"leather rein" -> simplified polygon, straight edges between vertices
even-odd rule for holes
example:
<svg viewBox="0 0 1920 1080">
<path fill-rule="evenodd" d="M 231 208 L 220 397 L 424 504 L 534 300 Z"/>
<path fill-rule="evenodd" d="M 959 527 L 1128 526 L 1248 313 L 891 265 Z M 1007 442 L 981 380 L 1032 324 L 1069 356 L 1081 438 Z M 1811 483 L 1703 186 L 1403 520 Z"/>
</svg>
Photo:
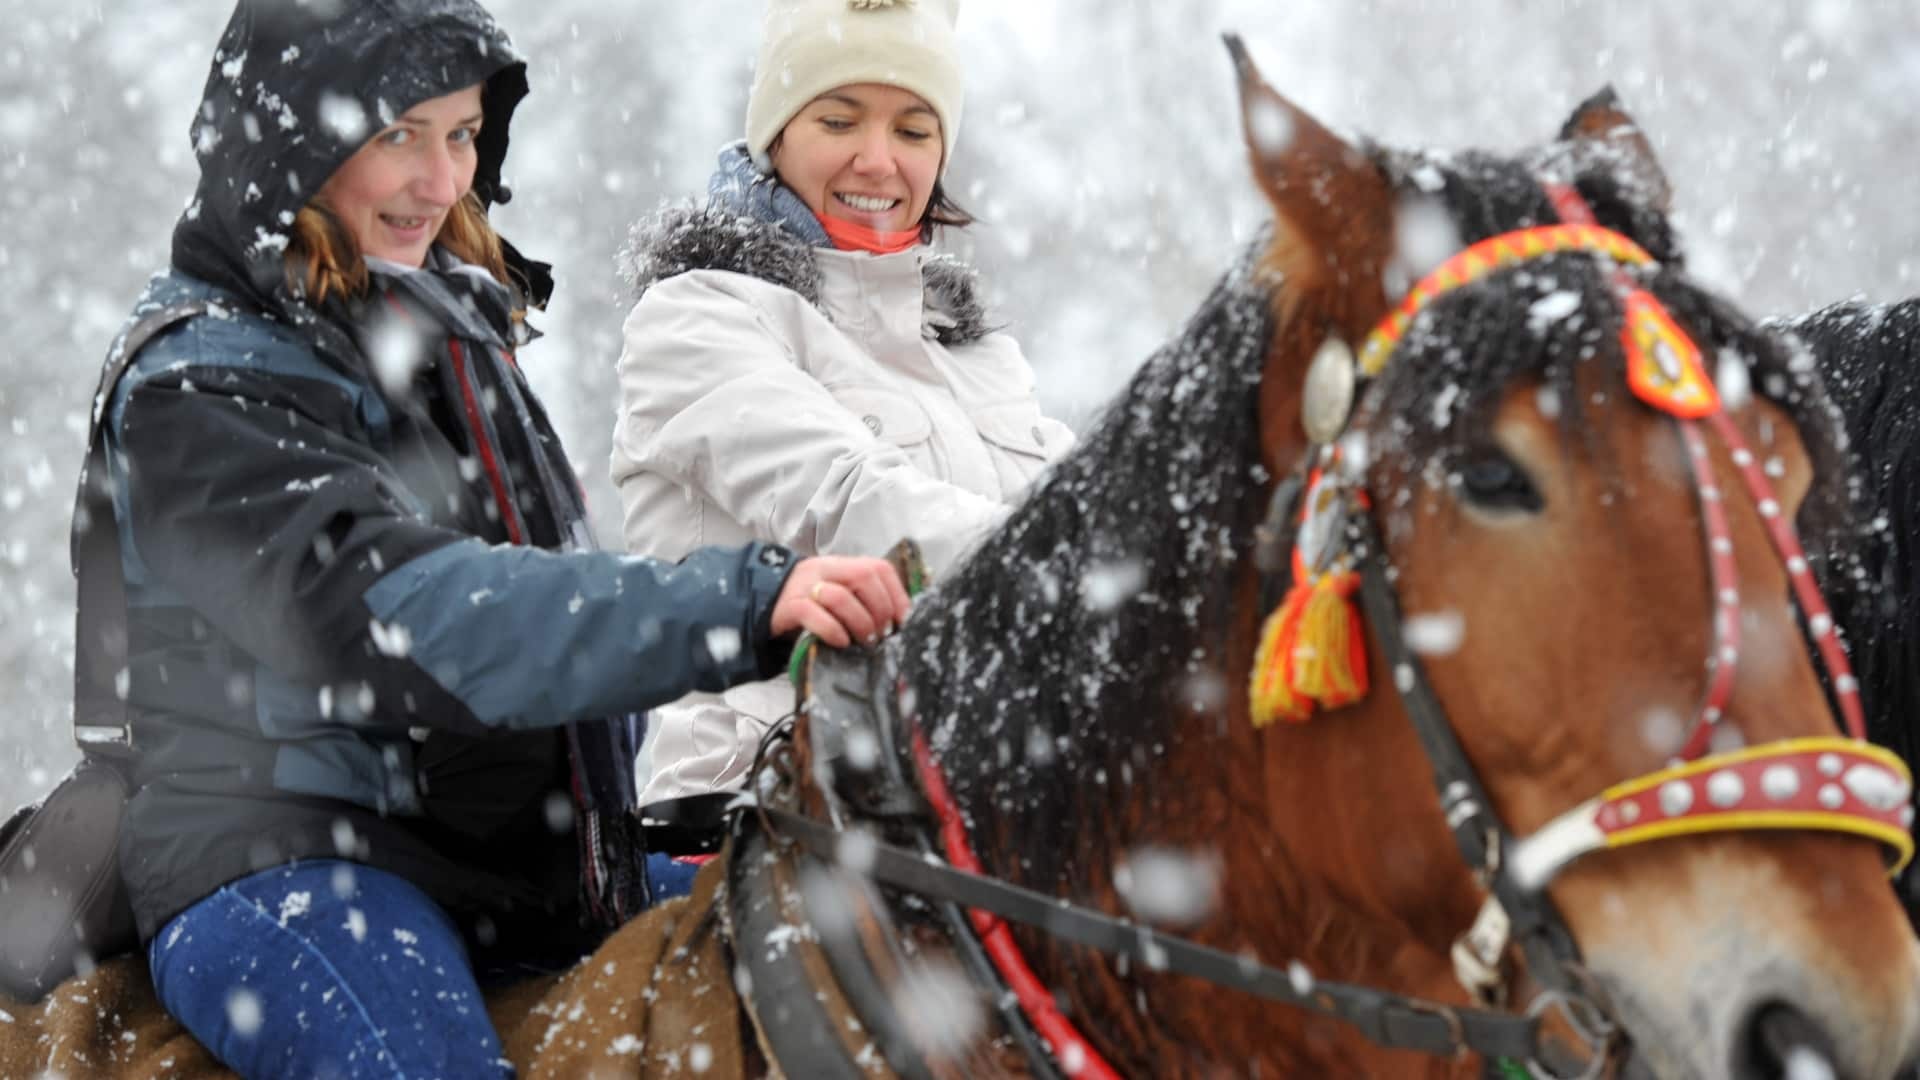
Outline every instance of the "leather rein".
<svg viewBox="0 0 1920 1080">
<path fill-rule="evenodd" d="M 1486 897 L 1479 916 L 1454 947 L 1456 975 L 1478 1005 L 1460 1008 L 1379 989 L 1313 978 L 1297 965 L 1285 970 L 985 875 L 914 715 L 901 716 L 905 687 L 886 652 L 805 650 L 811 765 L 831 821 L 800 813 L 790 724 L 775 729 L 763 751 L 762 793 L 731 815 L 735 853 L 728 907 L 743 968 L 755 989 L 805 994 L 809 980 L 768 968 L 772 951 L 742 937 L 780 925 L 752 918 L 748 899 L 776 851 L 839 875 L 846 890 L 884 884 L 929 900 L 970 979 L 989 992 L 1006 1032 L 1037 1078 L 1119 1076 L 1074 1028 L 1020 956 L 1007 924 L 1016 923 L 1154 971 L 1182 975 L 1345 1022 L 1377 1046 L 1455 1057 L 1470 1053 L 1542 1076 L 1596 1075 L 1625 1049 L 1622 1036 L 1544 887 L 1563 869 L 1589 854 L 1676 835 L 1755 829 L 1819 830 L 1864 836 L 1886 845 L 1898 870 L 1912 855 L 1909 773 L 1896 757 L 1865 742 L 1858 688 L 1789 520 L 1700 364 L 1699 350 L 1625 268 L 1655 261 L 1625 236 L 1600 228 L 1573 189 L 1549 184 L 1564 224 L 1509 232 L 1472 246 L 1423 279 L 1369 337 L 1337 411 L 1344 430 L 1354 381 L 1379 375 L 1419 311 L 1435 297 L 1517 262 L 1567 251 L 1590 251 L 1613 265 L 1612 280 L 1626 307 L 1630 381 L 1642 399 L 1672 415 L 1688 452 L 1713 584 L 1714 638 L 1707 689 L 1681 752 L 1663 769 L 1613 785 L 1522 840 L 1505 828 L 1404 634 L 1390 561 L 1364 497 L 1364 479 L 1321 437 L 1296 472 L 1276 483 L 1256 547 L 1264 607 L 1286 586 L 1304 498 L 1334 507 L 1337 545 L 1359 574 L 1358 602 L 1426 754 L 1447 826 Z M 1707 753 L 1727 714 L 1739 652 L 1739 604 L 1731 537 L 1706 442 L 1709 433 L 1726 446 L 1767 529 L 1829 678 L 1846 736 L 1791 739 L 1722 753 Z M 821 931 L 820 946 L 846 997 L 897 1076 L 934 1076 L 872 970 L 872 933 Z M 757 1028 L 787 1076 L 871 1076 L 843 1041 L 828 1047 L 817 1034 L 823 1016 L 750 1006 Z M 1509 1011 L 1505 956 L 1517 945 L 1539 991 L 1521 1012 Z M 1555 1010 L 1588 1046 L 1578 1062 L 1541 1038 L 1543 1016 Z M 860 906 L 882 919 L 886 905 L 872 894 Z"/>
</svg>

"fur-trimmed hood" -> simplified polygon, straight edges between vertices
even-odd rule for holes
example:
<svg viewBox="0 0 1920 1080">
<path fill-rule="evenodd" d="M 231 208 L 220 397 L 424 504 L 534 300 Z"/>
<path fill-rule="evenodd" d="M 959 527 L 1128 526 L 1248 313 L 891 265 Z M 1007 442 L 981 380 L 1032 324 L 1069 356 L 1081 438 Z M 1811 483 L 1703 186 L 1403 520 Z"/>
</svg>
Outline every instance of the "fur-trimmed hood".
<svg viewBox="0 0 1920 1080">
<path fill-rule="evenodd" d="M 811 246 L 778 225 L 715 207 L 680 206 L 662 209 L 633 225 L 620 260 L 622 274 L 639 297 L 659 281 L 696 269 L 724 270 L 750 276 L 793 290 L 819 309 L 821 275 Z M 927 258 L 921 269 L 929 321 L 942 345 L 953 347 L 975 341 L 998 329 L 989 322 L 975 271 L 955 257 L 943 255 Z"/>
</svg>

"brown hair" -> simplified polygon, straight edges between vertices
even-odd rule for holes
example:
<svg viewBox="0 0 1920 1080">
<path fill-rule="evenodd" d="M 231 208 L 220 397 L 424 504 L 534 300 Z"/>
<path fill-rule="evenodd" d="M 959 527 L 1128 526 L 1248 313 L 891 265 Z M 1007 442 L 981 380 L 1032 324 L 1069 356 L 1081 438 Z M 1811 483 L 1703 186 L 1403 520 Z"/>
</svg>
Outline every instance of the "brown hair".
<svg viewBox="0 0 1920 1080">
<path fill-rule="evenodd" d="M 964 228 L 975 223 L 976 219 L 967 211 L 958 205 L 946 191 L 943 180 L 936 180 L 922 218 L 921 229 L 922 241 L 933 242 L 937 228 L 941 226 Z"/>
<path fill-rule="evenodd" d="M 288 286 L 313 304 L 320 306 L 336 295 L 345 300 L 359 297 L 368 289 L 368 268 L 353 236 L 336 215 L 315 200 L 297 212 L 285 258 Z M 477 196 L 470 191 L 451 208 L 435 241 L 464 262 L 486 269 L 500 283 L 513 286 L 506 267 L 501 239 L 493 229 Z"/>
</svg>

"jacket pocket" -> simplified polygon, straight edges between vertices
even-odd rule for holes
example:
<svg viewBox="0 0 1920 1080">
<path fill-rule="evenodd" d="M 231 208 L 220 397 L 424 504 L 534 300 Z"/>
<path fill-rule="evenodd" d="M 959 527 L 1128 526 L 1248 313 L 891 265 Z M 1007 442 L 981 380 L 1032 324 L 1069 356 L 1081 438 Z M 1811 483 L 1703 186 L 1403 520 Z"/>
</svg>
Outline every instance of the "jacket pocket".
<svg viewBox="0 0 1920 1080">
<path fill-rule="evenodd" d="M 1012 499 L 1071 443 L 1070 437 L 1062 426 L 1044 417 L 1034 397 L 1023 398 L 972 406 L 967 411 L 981 438 L 988 446 L 1001 482 L 1003 499 Z"/>
<path fill-rule="evenodd" d="M 945 469 L 935 455 L 932 442 L 933 424 L 926 410 L 908 392 L 876 384 L 847 384 L 827 387 L 831 395 L 878 440 L 899 448 L 918 471 L 941 480 L 949 479 Z"/>
<path fill-rule="evenodd" d="M 927 442 L 932 434 L 932 423 L 925 410 L 906 392 L 874 384 L 846 384 L 828 387 L 829 393 L 877 438 L 902 447 L 913 447 Z"/>
<path fill-rule="evenodd" d="M 1059 435 L 1049 433 L 1056 425 L 1046 419 L 1033 398 L 1024 397 L 1019 399 L 970 407 L 968 413 L 983 439 L 1001 449 L 1018 456 L 1038 459 L 1042 465 L 1053 456 L 1049 446 Z"/>
</svg>

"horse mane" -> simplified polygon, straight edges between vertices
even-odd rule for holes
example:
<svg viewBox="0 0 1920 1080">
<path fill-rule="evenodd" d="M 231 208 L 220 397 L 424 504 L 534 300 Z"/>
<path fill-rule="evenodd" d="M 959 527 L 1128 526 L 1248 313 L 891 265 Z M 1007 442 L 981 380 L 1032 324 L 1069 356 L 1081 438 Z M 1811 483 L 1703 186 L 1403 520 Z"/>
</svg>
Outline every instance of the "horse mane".
<svg viewBox="0 0 1920 1080">
<path fill-rule="evenodd" d="M 1127 790 L 1177 738 L 1190 717 L 1225 718 L 1228 695 L 1222 678 L 1231 592 L 1261 509 L 1257 495 L 1269 478 L 1261 463 L 1257 392 L 1272 325 L 1272 284 L 1258 266 L 1262 236 L 1215 287 L 1179 335 L 1150 358 L 1079 446 L 1053 467 L 957 571 L 920 600 L 897 645 L 917 713 L 946 764 L 955 798 L 976 826 L 984 816 L 1007 822 L 1076 822 L 1070 846 L 1051 829 L 1022 829 L 994 840 L 1038 887 L 1086 887 L 1119 836 Z"/>
<path fill-rule="evenodd" d="M 1769 325 L 1810 350 L 1840 412 L 1864 482 L 1864 501 L 1874 515 L 1869 528 L 1863 530 L 1856 557 L 1860 587 L 1834 597 L 1835 616 L 1847 639 L 1861 684 L 1871 737 L 1913 765 L 1920 754 L 1920 738 L 1911 719 L 1920 708 L 1920 606 L 1910 602 L 1920 581 L 1920 509 L 1911 496 L 1920 486 L 1920 297 L 1894 304 L 1873 306 L 1851 301 Z"/>
</svg>

